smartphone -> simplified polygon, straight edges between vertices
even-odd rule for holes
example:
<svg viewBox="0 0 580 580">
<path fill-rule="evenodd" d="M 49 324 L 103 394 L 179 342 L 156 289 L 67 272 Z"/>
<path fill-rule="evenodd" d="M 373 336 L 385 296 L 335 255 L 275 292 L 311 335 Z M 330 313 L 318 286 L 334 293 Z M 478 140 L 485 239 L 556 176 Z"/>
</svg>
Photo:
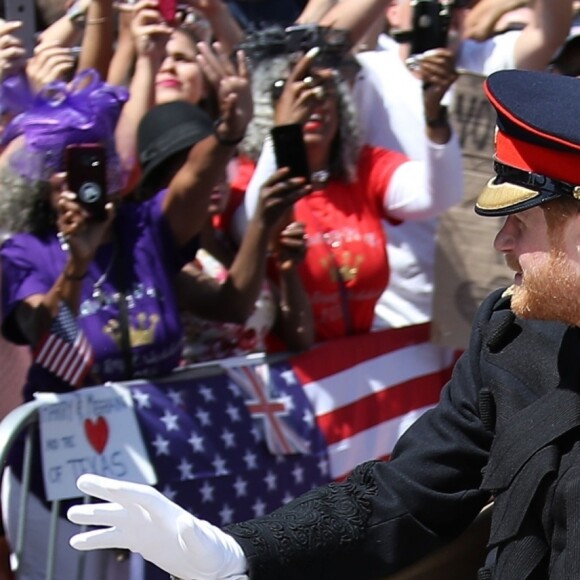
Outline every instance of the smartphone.
<svg viewBox="0 0 580 580">
<path fill-rule="evenodd" d="M 177 10 L 177 0 L 158 0 L 158 8 L 163 18 L 167 23 L 172 24 L 175 22 Z"/>
<path fill-rule="evenodd" d="M 450 8 L 447 4 L 438 2 L 440 0 L 415 0 L 412 4 L 413 8 L 412 23 L 412 34 L 410 51 L 412 55 L 421 54 L 429 50 L 446 46 L 450 21 Z"/>
<path fill-rule="evenodd" d="M 23 26 L 14 33 L 22 40 L 28 56 L 32 56 L 35 45 L 35 41 L 37 29 L 36 6 L 35 0 L 3 0 L 3 18 L 7 21 L 21 21 Z"/>
<path fill-rule="evenodd" d="M 67 174 L 67 182 L 69 190 L 77 194 L 79 203 L 87 210 L 94 221 L 104 221 L 107 217 L 105 206 L 107 202 L 107 182 L 106 151 L 104 146 L 96 143 L 68 145 L 65 151 L 65 166 Z"/>
<path fill-rule="evenodd" d="M 301 124 L 284 125 L 276 126 L 271 129 L 271 134 L 273 142 L 275 155 L 278 168 L 285 167 L 289 167 L 290 171 L 290 177 L 305 177 L 308 183 L 311 175 Z"/>
</svg>

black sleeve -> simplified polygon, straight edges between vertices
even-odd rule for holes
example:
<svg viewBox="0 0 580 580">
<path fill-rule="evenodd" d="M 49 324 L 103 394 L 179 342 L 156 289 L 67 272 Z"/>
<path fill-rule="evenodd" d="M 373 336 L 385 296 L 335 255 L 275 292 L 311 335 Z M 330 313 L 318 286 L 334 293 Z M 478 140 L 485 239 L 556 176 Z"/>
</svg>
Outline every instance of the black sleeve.
<svg viewBox="0 0 580 580">
<path fill-rule="evenodd" d="M 357 580 L 381 578 L 405 567 L 454 538 L 470 524 L 490 497 L 479 489 L 492 438 L 481 422 L 478 411 L 478 395 L 482 381 L 480 374 L 481 329 L 485 327 L 495 300 L 488 299 L 481 308 L 473 332 L 469 351 L 461 357 L 437 407 L 423 415 L 398 441 L 390 461 L 365 463 L 357 468 L 345 482 L 333 484 L 311 491 L 267 516 L 225 528 L 241 545 L 247 556 L 251 580 L 326 580 Z"/>
</svg>

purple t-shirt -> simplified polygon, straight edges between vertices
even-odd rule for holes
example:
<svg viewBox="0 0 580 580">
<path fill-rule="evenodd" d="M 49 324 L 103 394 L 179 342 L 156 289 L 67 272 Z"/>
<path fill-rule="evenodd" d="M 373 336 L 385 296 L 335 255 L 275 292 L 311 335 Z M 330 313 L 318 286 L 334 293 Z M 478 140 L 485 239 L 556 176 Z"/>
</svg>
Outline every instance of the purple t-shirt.
<svg viewBox="0 0 580 580">
<path fill-rule="evenodd" d="M 179 364 L 182 346 L 182 329 L 173 286 L 175 276 L 186 262 L 192 259 L 197 248 L 197 239 L 181 249 L 176 247 L 172 234 L 160 208 L 166 189 L 144 203 L 124 203 L 119 208 L 115 223 L 116 243 L 101 245 L 83 283 L 81 301 L 77 321 L 93 349 L 95 362 L 86 381 L 86 385 L 126 379 L 126 366 L 120 343 L 119 289 L 121 281 L 127 289 L 125 293 L 130 326 L 133 377 L 150 377 L 166 374 Z M 0 251 L 2 262 L 2 331 L 5 337 L 14 342 L 25 343 L 11 315 L 18 304 L 29 296 L 48 292 L 64 268 L 68 256 L 54 233 L 43 239 L 30 234 L 17 234 L 5 241 Z M 38 390 L 60 392 L 71 389 L 51 373 L 34 363 L 30 369 L 24 391 L 24 400 L 30 400 L 34 392 Z"/>
</svg>

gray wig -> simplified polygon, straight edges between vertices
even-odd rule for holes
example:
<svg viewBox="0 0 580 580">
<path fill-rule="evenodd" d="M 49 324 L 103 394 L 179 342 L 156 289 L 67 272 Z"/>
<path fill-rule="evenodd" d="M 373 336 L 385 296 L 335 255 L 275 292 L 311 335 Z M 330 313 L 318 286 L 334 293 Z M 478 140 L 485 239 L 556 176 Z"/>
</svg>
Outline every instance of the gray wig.
<svg viewBox="0 0 580 580">
<path fill-rule="evenodd" d="M 50 205 L 50 184 L 45 181 L 31 180 L 18 174 L 7 165 L 2 165 L 0 169 L 0 230 L 4 236 L 16 233 L 24 232 L 44 235 L 55 226 L 55 214 Z"/>
<path fill-rule="evenodd" d="M 285 54 L 262 59 L 252 66 L 252 88 L 254 103 L 254 115 L 249 125 L 244 139 L 240 147 L 240 151 L 257 162 L 265 140 L 274 124 L 274 104 L 272 100 L 272 86 L 275 81 L 286 78 L 293 65 L 294 61 L 291 54 Z M 339 129 L 331 151 L 330 173 L 332 177 L 353 182 L 357 176 L 357 165 L 361 147 L 361 132 L 350 88 L 339 72 L 335 77 L 339 116 Z"/>
</svg>

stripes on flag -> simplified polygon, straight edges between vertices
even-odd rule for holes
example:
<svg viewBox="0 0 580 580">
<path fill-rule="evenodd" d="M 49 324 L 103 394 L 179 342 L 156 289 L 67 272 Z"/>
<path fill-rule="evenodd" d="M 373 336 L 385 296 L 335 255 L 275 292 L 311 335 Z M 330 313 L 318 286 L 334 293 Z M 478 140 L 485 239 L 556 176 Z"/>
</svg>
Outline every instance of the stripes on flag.
<svg viewBox="0 0 580 580">
<path fill-rule="evenodd" d="M 422 324 L 396 329 L 391 329 L 326 342 L 291 360 L 293 370 L 314 408 L 317 422 L 327 441 L 332 477 L 342 479 L 358 464 L 367 460 L 388 458 L 398 438 L 419 416 L 438 402 L 441 390 L 450 377 L 452 369 L 457 359 L 457 351 L 430 343 L 430 324 Z"/>
<path fill-rule="evenodd" d="M 54 319 L 49 330 L 35 350 L 33 362 L 39 365 L 55 375 L 60 379 L 75 388 L 81 386 L 93 363 L 93 353 L 92 348 L 79 326 L 73 313 L 65 303 L 61 303 L 57 315 Z"/>
</svg>

